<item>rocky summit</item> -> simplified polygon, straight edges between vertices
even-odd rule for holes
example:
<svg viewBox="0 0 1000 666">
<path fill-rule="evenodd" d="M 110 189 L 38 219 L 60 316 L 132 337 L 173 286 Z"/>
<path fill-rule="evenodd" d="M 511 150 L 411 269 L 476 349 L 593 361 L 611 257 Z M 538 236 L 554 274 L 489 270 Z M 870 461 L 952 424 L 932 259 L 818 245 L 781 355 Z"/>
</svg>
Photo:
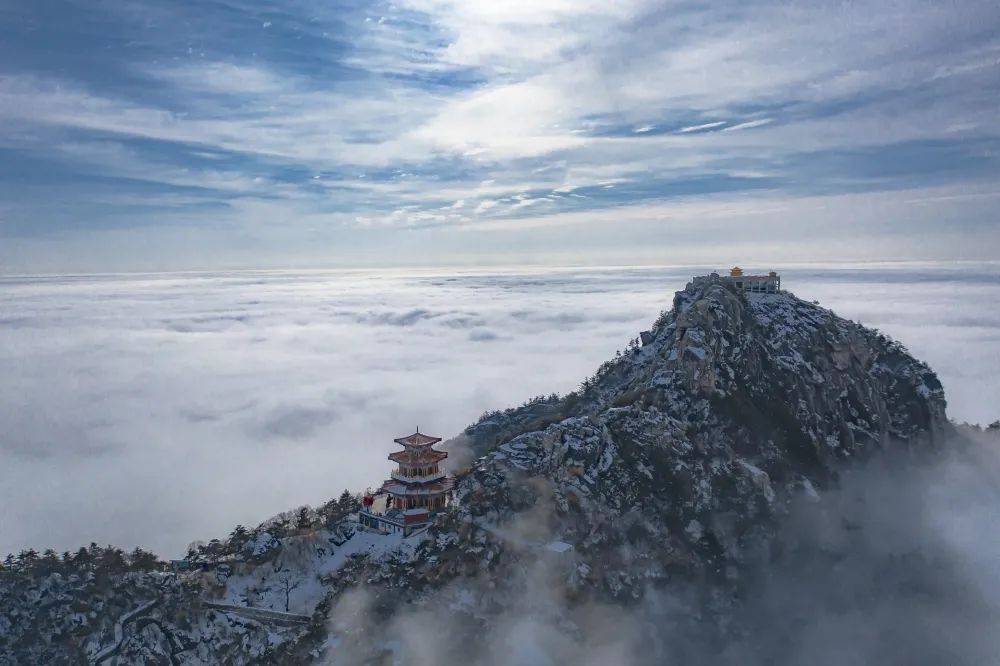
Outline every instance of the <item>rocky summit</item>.
<svg viewBox="0 0 1000 666">
<path fill-rule="evenodd" d="M 153 558 L 93 546 L 69 557 L 24 556 L 5 562 L 0 579 L 0 661 L 7 663 L 561 663 L 672 663 L 712 646 L 721 661 L 754 641 L 740 612 L 755 581 L 784 544 L 775 536 L 798 502 L 820 503 L 845 472 L 894 451 L 909 458 L 940 449 L 952 432 L 941 385 L 933 372 L 896 341 L 787 293 L 746 293 L 715 274 L 693 279 L 653 325 L 571 394 L 530 400 L 520 408 L 491 412 L 445 445 L 457 461 L 455 500 L 427 530 L 404 538 L 360 530 L 353 515 L 357 498 L 345 496 L 319 509 L 303 508 L 199 547 L 169 567 Z"/>
</svg>

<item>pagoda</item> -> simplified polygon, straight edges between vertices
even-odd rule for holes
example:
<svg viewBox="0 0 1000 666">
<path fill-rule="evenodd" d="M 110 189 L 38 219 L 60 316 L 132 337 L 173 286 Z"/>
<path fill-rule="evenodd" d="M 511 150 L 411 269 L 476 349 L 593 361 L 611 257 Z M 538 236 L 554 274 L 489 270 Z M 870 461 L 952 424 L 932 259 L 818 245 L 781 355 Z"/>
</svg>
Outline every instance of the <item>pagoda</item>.
<svg viewBox="0 0 1000 666">
<path fill-rule="evenodd" d="M 391 478 L 385 481 L 379 491 L 366 495 L 359 516 L 359 524 L 386 533 L 402 533 L 406 536 L 429 523 L 434 513 L 447 507 L 455 481 L 440 469 L 440 464 L 449 454 L 432 448 L 442 439 L 420 433 L 419 428 L 414 434 L 393 440 L 404 449 L 391 453 L 387 458 L 398 465 L 391 473 Z"/>
<path fill-rule="evenodd" d="M 777 272 L 771 271 L 766 275 L 746 275 L 740 266 L 734 266 L 730 271 L 730 275 L 722 278 L 726 282 L 734 285 L 736 288 L 745 292 L 756 293 L 779 293 L 781 290 L 781 279 Z"/>
</svg>

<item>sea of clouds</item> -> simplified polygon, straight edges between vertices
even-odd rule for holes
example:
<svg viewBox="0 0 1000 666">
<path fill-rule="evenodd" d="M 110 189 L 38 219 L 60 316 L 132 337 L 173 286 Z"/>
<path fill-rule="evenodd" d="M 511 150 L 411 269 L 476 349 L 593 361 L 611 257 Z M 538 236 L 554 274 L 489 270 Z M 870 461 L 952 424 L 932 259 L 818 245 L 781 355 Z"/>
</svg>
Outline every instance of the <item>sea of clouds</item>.
<svg viewBox="0 0 1000 666">
<path fill-rule="evenodd" d="M 189 541 L 225 535 L 237 523 L 254 524 L 277 512 L 303 504 L 318 504 L 346 488 L 357 490 L 378 484 L 388 470 L 392 439 L 415 430 L 450 438 L 486 410 L 518 404 L 537 394 L 569 391 L 654 319 L 698 267 L 661 268 L 527 269 L 483 272 L 285 271 L 65 277 L 0 278 L 0 553 L 25 547 L 67 549 L 92 541 L 151 548 L 165 556 L 180 555 Z M 949 397 L 949 414 L 954 420 L 987 423 L 1000 417 L 1000 264 L 910 264 L 841 267 L 783 266 L 784 287 L 898 339 L 939 373 Z"/>
</svg>

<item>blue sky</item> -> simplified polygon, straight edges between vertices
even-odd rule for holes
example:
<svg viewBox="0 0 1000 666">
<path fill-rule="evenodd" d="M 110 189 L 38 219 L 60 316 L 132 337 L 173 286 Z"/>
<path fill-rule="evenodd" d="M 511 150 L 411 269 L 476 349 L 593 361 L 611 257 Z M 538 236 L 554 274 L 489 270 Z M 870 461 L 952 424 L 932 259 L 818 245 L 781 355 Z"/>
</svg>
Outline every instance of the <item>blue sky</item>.
<svg viewBox="0 0 1000 666">
<path fill-rule="evenodd" d="M 1000 10 L 995 2 L 729 3 L 540 0 L 511 2 L 412 0 L 396 2 L 13 2 L 0 0 L 0 273 L 251 267 L 539 263 L 650 264 L 695 262 L 902 259 L 995 259 L 1000 252 L 999 189 Z"/>
</svg>

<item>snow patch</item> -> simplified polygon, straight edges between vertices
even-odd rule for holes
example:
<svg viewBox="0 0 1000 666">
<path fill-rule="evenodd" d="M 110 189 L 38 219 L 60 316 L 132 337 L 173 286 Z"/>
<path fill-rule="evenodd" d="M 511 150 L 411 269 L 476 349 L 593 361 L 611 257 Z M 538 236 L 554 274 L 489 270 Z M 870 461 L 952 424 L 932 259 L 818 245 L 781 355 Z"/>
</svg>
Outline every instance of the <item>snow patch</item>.
<svg viewBox="0 0 1000 666">
<path fill-rule="evenodd" d="M 569 551 L 574 547 L 570 544 L 562 541 L 553 541 L 546 545 L 546 549 L 558 553 L 563 553 Z"/>
</svg>

